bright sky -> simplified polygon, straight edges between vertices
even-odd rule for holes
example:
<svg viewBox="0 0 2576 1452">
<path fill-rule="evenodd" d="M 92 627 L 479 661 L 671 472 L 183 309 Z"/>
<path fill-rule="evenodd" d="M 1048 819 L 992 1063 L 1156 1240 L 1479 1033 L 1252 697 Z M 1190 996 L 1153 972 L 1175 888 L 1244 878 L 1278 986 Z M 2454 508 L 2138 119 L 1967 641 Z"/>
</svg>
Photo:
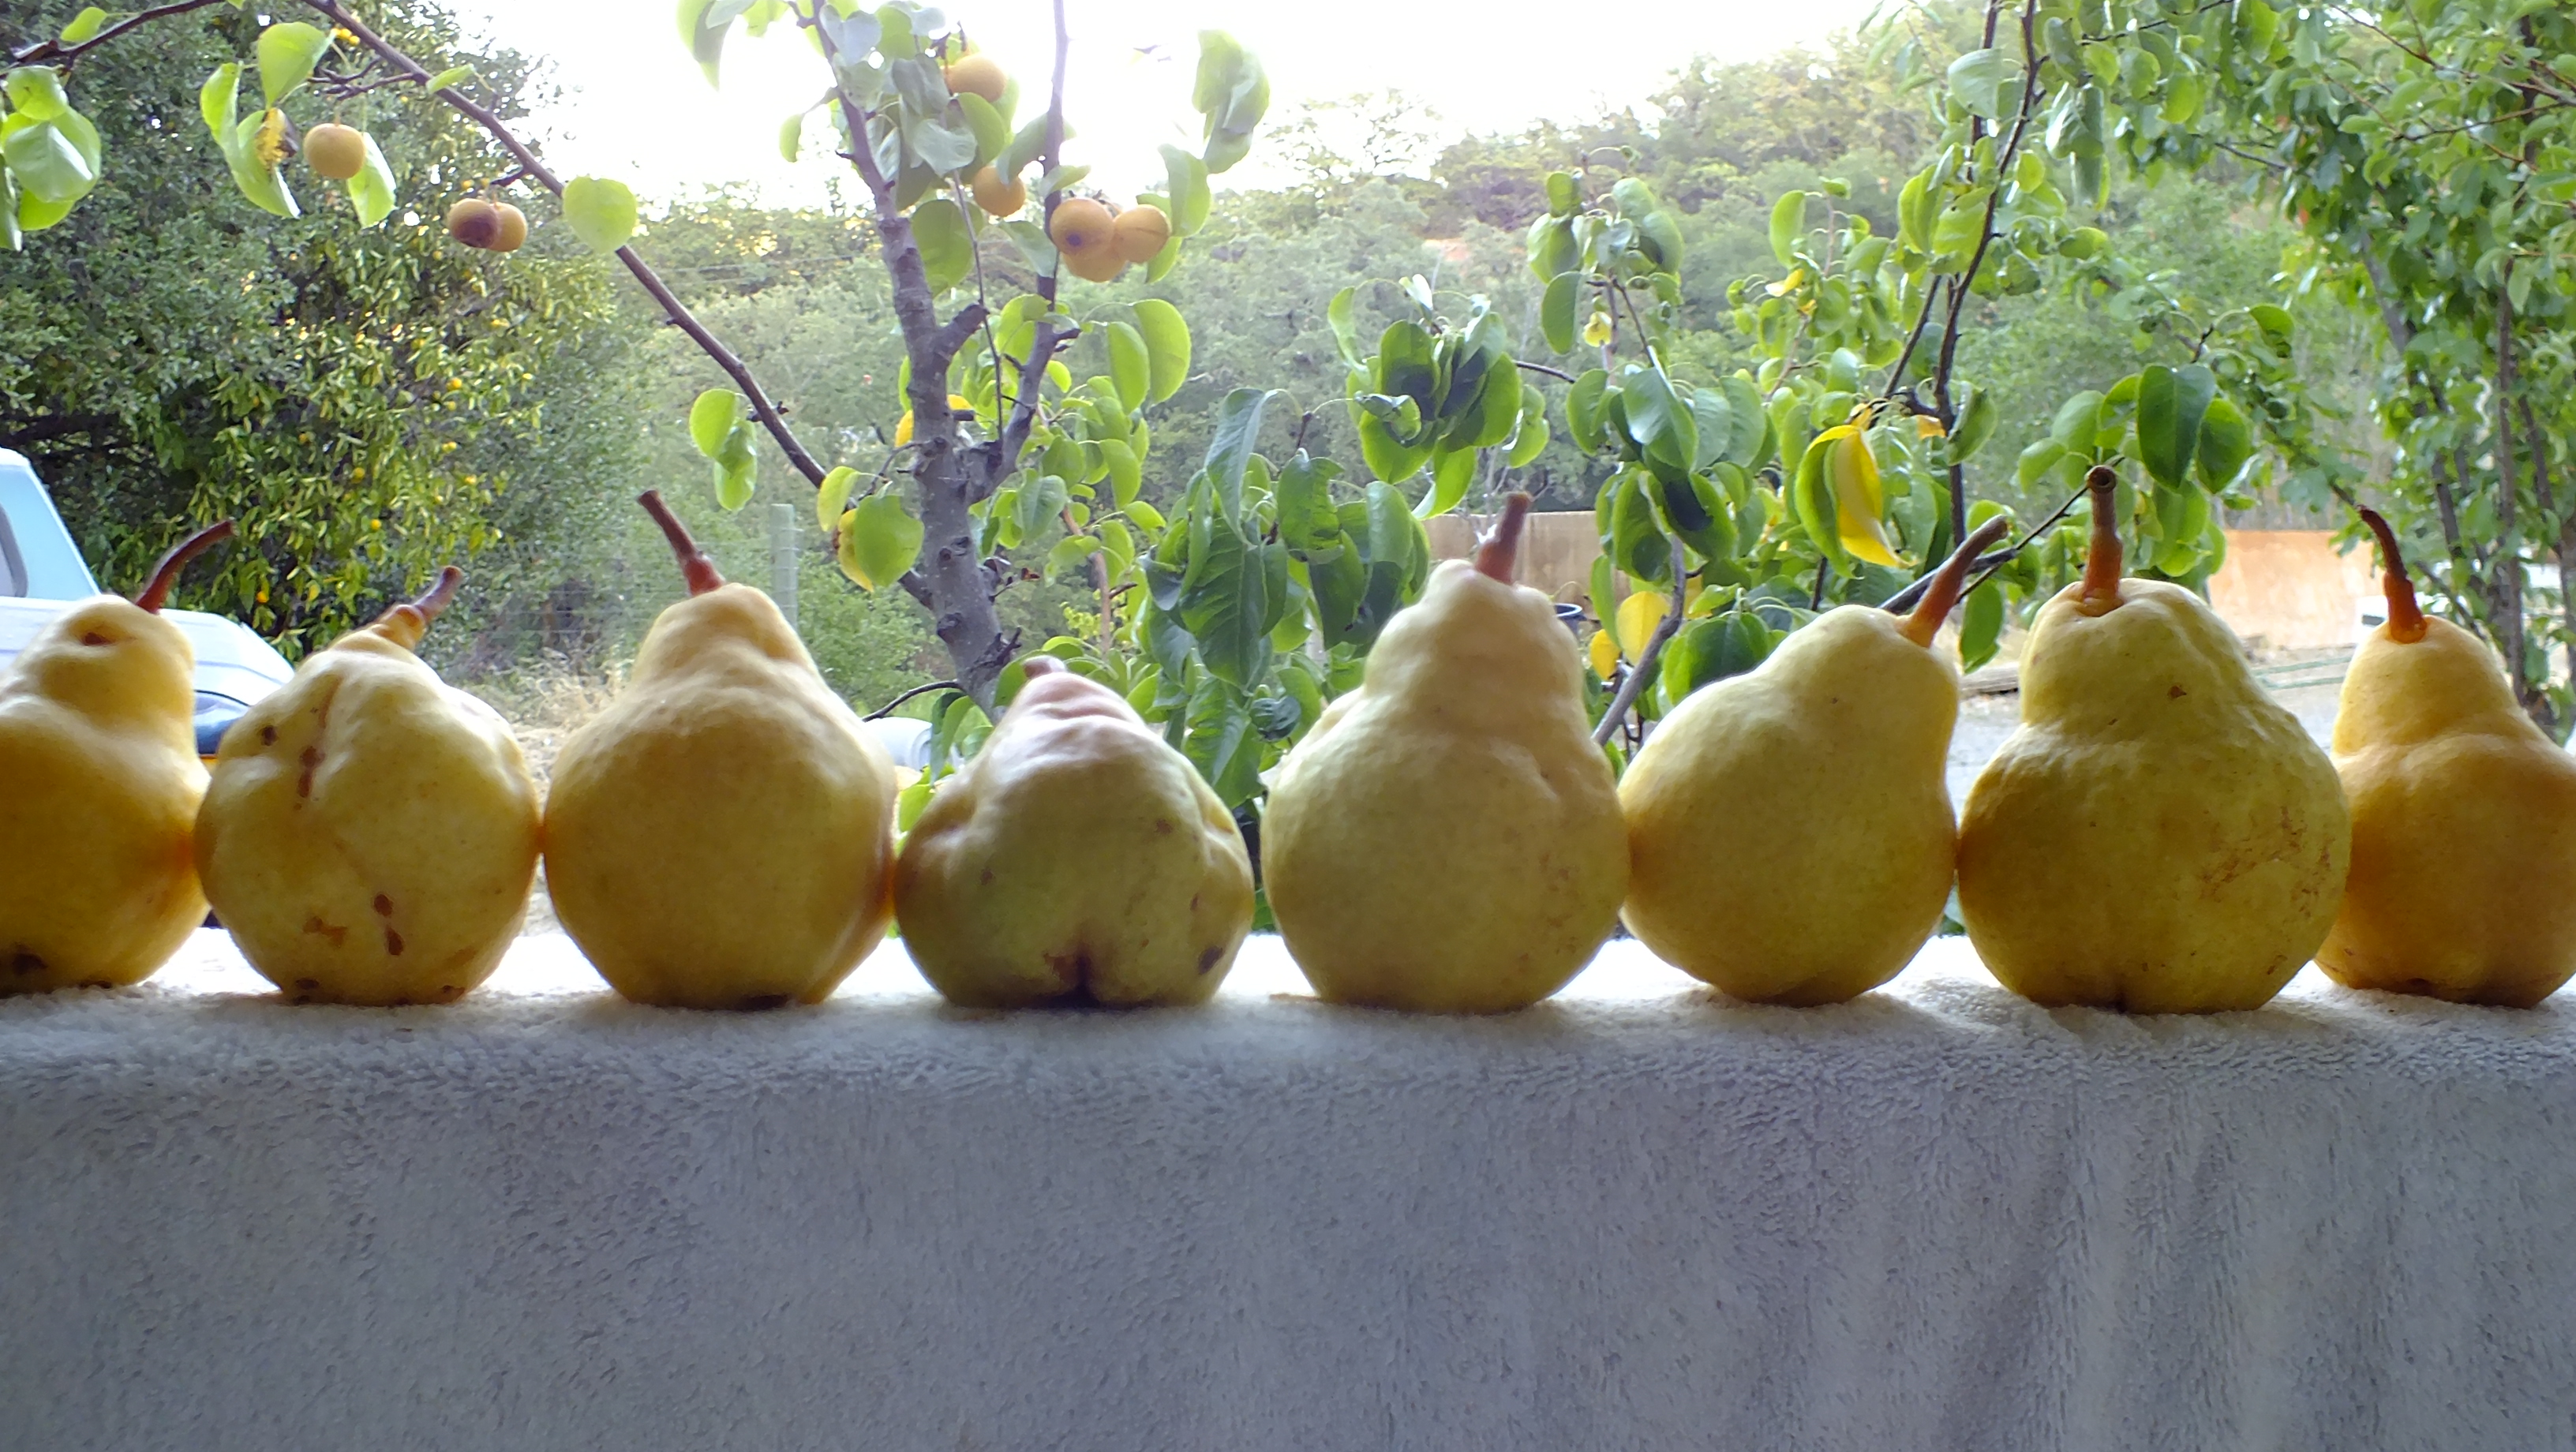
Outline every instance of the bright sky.
<svg viewBox="0 0 2576 1452">
<path fill-rule="evenodd" d="M 1749 60 L 1856 25 L 1881 0 L 1632 0 L 1606 15 L 1617 27 L 1588 28 L 1582 6 L 1427 0 L 1199 0 L 1067 0 L 1073 41 L 1066 108 L 1077 133 L 1066 159 L 1095 166 L 1093 179 L 1117 194 L 1160 187 L 1159 144 L 1199 145 L 1188 95 L 1201 27 L 1227 29 L 1262 58 L 1273 83 L 1272 122 L 1308 102 L 1397 87 L 1441 116 L 1444 134 L 1517 128 L 1540 118 L 1572 120 L 1644 98 L 1667 73 L 1696 54 Z M 779 123 L 824 88 L 820 58 L 786 25 L 753 43 L 737 31 L 723 62 L 723 89 L 710 91 L 677 35 L 672 0 L 456 0 L 456 11 L 510 47 L 551 60 L 566 101 L 537 121 L 558 172 L 624 179 L 651 202 L 724 181 L 748 182 L 777 202 L 819 199 L 826 178 L 845 165 L 810 143 L 829 134 L 816 120 L 805 160 L 791 167 L 777 153 Z M 952 0 L 945 8 L 1023 84 L 1022 120 L 1043 103 L 1053 35 L 1048 0 Z M 1217 183 L 1260 184 L 1258 138 L 1251 159 Z"/>
</svg>

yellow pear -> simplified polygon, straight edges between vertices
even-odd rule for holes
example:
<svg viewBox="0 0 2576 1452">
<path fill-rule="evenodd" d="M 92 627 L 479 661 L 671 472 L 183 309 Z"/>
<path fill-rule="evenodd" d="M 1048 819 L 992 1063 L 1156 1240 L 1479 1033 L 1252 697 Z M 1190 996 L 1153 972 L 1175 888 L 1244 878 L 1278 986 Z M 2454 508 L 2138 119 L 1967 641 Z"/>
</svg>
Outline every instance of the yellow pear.
<svg viewBox="0 0 2576 1452">
<path fill-rule="evenodd" d="M 1419 602 L 1395 616 L 1368 659 L 1363 686 L 1336 700 L 1278 770 L 1262 831 L 1264 882 L 1284 940 L 1316 991 L 1327 1000 L 1438 1012 L 1494 1012 L 1525 1006 L 1553 994 L 1583 968 L 1615 925 L 1628 880 L 1627 836 L 1608 759 L 1589 737 L 1577 648 L 1546 595 L 1510 584 L 1530 499 L 1515 493 L 1474 560 L 1441 563 Z"/>
<path fill-rule="evenodd" d="M 463 574 L 451 565 L 430 591 L 309 657 L 288 684 L 252 708 L 226 733 L 197 819 L 194 860 L 211 904 L 252 967 L 296 1000 L 378 1005 L 448 1002 L 475 987 L 496 968 L 524 918 L 538 854 L 539 799 L 516 739 L 500 716 L 474 697 L 447 686 L 413 654 L 430 624 L 453 598 Z"/>
<path fill-rule="evenodd" d="M 895 907 L 905 946 L 927 979 L 949 1000 L 976 1007 L 1009 1007 L 1067 1001 L 1119 1005 L 1203 1003 L 1222 981 L 1252 921 L 1254 884 L 1249 856 L 1233 818 L 1188 760 L 1148 727 L 1118 694 L 1039 655 L 1027 660 L 1027 681 L 976 757 L 937 793 L 905 838 L 895 871 Z"/>
<path fill-rule="evenodd" d="M 2250 1010 L 2268 1001 L 2312 957 L 2332 924 L 2345 879 L 2351 836 L 2342 792 L 2328 757 L 2254 679 L 2238 640 L 2195 593 L 2169 583 L 2121 578 L 2112 471 L 2098 466 L 2089 475 L 2095 531 L 2084 575 L 2042 607 L 2021 660 L 2022 722 L 1973 784 L 1959 827 L 1958 890 L 1964 924 L 1984 963 L 2006 987 L 2043 1005 L 2085 1005 L 2139 1012 Z"/>
<path fill-rule="evenodd" d="M 2008 527 L 1998 518 L 1970 537 L 1933 578 L 1916 610 L 1904 618 L 1867 606 L 1838 607 L 1793 634 L 1755 670 L 1694 692 L 1661 721 L 1619 784 L 1629 830 L 1631 876 L 1623 918 L 1632 933 L 1665 960 L 1740 999 L 1798 1005 L 1840 1002 L 1884 983 L 1911 961 L 1938 923 L 1952 883 L 1956 828 L 1944 771 L 1960 694 L 1956 668 L 1928 647 L 1961 593 L 1971 562 Z M 1797 830 L 1766 837 L 1757 873 L 1743 858 L 1748 824 L 1796 824 Z"/>
<path fill-rule="evenodd" d="M 2422 616 L 2392 533 L 2376 512 L 2364 511 L 2383 551 L 2388 619 L 2363 639 L 2344 681 L 2333 739 L 2334 757 L 2352 812 L 2352 865 L 2338 917 L 2316 959 L 2323 971 L 2346 986 L 2425 994 L 2452 1001 L 2519 1007 L 2537 1005 L 2576 973 L 2576 764 L 2519 706 L 2493 653 L 2474 636 L 2446 620 Z"/>
<path fill-rule="evenodd" d="M 228 520 L 195 534 L 167 554 L 135 601 L 104 595 L 77 605 L 44 626 L 0 676 L 0 993 L 36 992 L 71 986 L 125 987 L 153 973 L 203 920 L 207 909 L 191 859 L 191 831 L 207 776 L 194 746 L 194 655 L 180 629 L 157 615 L 186 563 L 233 532 Z"/>
<path fill-rule="evenodd" d="M 625 690 L 607 710 L 566 738 L 553 769 L 543 829 L 546 877 L 558 919 L 607 981 L 623 996 L 642 1003 L 704 1008 L 755 1008 L 821 1000 L 880 942 L 889 921 L 895 776 L 889 757 L 823 682 L 800 639 L 765 593 L 723 580 L 656 493 L 640 498 L 670 539 L 692 593 L 657 617 L 640 648 Z"/>
</svg>

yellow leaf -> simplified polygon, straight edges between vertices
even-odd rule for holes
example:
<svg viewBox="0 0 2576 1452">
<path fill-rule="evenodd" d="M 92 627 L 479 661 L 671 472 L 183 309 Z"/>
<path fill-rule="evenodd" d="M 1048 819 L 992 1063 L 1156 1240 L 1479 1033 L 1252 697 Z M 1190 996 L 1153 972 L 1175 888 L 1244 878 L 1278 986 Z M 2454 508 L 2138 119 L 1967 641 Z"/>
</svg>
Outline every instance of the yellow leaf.
<svg viewBox="0 0 2576 1452">
<path fill-rule="evenodd" d="M 1915 418 L 1916 431 L 1919 438 L 1932 438 L 1945 436 L 1946 430 L 1938 418 L 1925 414 L 1917 414 Z"/>
<path fill-rule="evenodd" d="M 855 549 L 856 511 L 852 510 L 841 515 L 834 539 L 836 561 L 840 569 L 852 582 L 872 591 L 876 587 L 866 577 L 860 566 Z"/>
<path fill-rule="evenodd" d="M 1808 276 L 1802 267 L 1794 270 L 1785 278 L 1768 286 L 1767 290 L 1770 295 L 1775 297 L 1782 296 L 1804 284 Z"/>
<path fill-rule="evenodd" d="M 1587 346 L 1598 347 L 1610 341 L 1612 334 L 1612 323 L 1608 314 L 1596 311 L 1590 315 L 1582 335 L 1583 341 Z"/>
<path fill-rule="evenodd" d="M 1883 506 L 1879 472 L 1864 436 L 1848 424 L 1823 435 L 1832 439 L 1826 463 L 1835 498 L 1837 533 L 1844 548 L 1855 558 L 1888 567 L 1899 567 L 1900 561 L 1889 546 L 1880 518 Z"/>
<path fill-rule="evenodd" d="M 1619 656 L 1617 647 L 1608 630 L 1598 630 L 1590 638 L 1587 649 L 1590 666 L 1596 677 L 1607 683 L 1614 674 Z"/>
<path fill-rule="evenodd" d="M 282 164 L 287 156 L 285 133 L 287 119 L 282 110 L 272 108 L 266 111 L 255 136 L 254 153 L 260 166 L 274 168 Z"/>
<path fill-rule="evenodd" d="M 1633 664 L 1642 652 L 1654 631 L 1669 609 L 1669 598 L 1658 592 L 1641 590 L 1628 596 L 1617 608 L 1616 633 L 1622 654 Z"/>
</svg>

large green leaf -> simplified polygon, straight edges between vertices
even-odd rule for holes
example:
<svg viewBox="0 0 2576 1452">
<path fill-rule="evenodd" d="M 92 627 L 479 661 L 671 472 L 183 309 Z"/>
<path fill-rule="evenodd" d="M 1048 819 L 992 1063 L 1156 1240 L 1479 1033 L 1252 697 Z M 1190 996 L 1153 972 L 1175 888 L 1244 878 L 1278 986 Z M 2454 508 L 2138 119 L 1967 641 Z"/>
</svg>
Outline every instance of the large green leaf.
<svg viewBox="0 0 2576 1452">
<path fill-rule="evenodd" d="M 1946 78 L 1952 94 L 1971 112 L 1990 121 L 2000 119 L 2006 112 L 2008 87 L 2013 100 L 2018 100 L 2018 67 L 2005 51 L 1994 47 L 1964 53 L 1953 60 L 1947 70 Z"/>
<path fill-rule="evenodd" d="M 346 182 L 346 188 L 361 226 L 374 227 L 392 213 L 396 200 L 396 182 L 387 162 L 373 134 L 363 134 L 364 155 L 361 170 Z"/>
<path fill-rule="evenodd" d="M 0 140 L 0 153 L 26 195 L 48 203 L 69 204 L 88 194 L 98 178 L 87 160 L 63 129 L 53 120 L 11 126 Z M 13 115 L 8 120 L 15 124 L 23 118 Z"/>
<path fill-rule="evenodd" d="M 1674 395 L 1658 370 L 1629 364 L 1623 371 L 1620 387 L 1628 434 L 1648 457 L 1678 472 L 1691 469 L 1698 452 L 1697 426 L 1686 407 Z"/>
<path fill-rule="evenodd" d="M 1581 279 L 1573 272 L 1559 274 L 1547 283 L 1540 311 L 1541 331 L 1552 353 L 1563 354 L 1572 352 L 1576 339 L 1575 311 L 1579 296 Z"/>
<path fill-rule="evenodd" d="M 1206 223 L 1212 204 L 1207 165 L 1200 158 L 1179 147 L 1167 144 L 1159 147 L 1167 169 L 1166 196 L 1172 235 L 1185 238 L 1199 231 Z"/>
<path fill-rule="evenodd" d="M 2187 479 L 2205 415 L 2216 392 L 2216 379 L 2210 368 L 2196 364 L 2176 368 L 2150 364 L 2138 377 L 2136 422 L 2140 461 L 2155 481 L 2169 488 L 2179 488 Z"/>
<path fill-rule="evenodd" d="M 918 557 L 925 533 L 923 524 L 913 516 L 893 490 L 886 489 L 863 500 L 844 517 L 842 528 L 846 531 L 845 564 L 853 566 L 857 582 L 872 590 L 893 584 L 910 569 Z"/>
<path fill-rule="evenodd" d="M 1242 481 L 1246 464 L 1253 452 L 1266 407 L 1275 391 L 1239 387 L 1222 400 L 1203 467 L 1225 516 L 1230 521 L 1242 515 Z"/>
<path fill-rule="evenodd" d="M 1146 346 L 1149 370 L 1149 393 L 1154 401 L 1169 399 L 1187 380 L 1192 357 L 1192 337 L 1184 317 L 1174 305 L 1161 299 L 1140 299 L 1133 307 L 1136 327 Z"/>
<path fill-rule="evenodd" d="M 1722 379 L 1722 388 L 1729 406 L 1729 434 L 1719 457 L 1747 469 L 1757 468 L 1768 422 L 1760 391 L 1750 377 L 1738 374 Z"/>
<path fill-rule="evenodd" d="M 1771 250 L 1782 267 L 1794 266 L 1797 248 L 1804 239 L 1804 219 L 1809 195 L 1801 190 L 1793 190 L 1782 194 L 1775 202 L 1769 217 L 1768 233 Z"/>
<path fill-rule="evenodd" d="M 7 71 L 4 87 L 9 111 L 32 121 L 49 121 L 71 109 L 57 70 L 43 66 L 28 66 Z"/>
<path fill-rule="evenodd" d="M 1244 689 L 1210 673 L 1191 694 L 1182 749 L 1220 800 L 1232 809 L 1251 800 L 1260 792 L 1259 767 L 1262 743 Z"/>
<path fill-rule="evenodd" d="M 2194 470 L 2200 482 L 2208 489 L 2219 490 L 2231 483 L 2255 450 L 2251 423 L 2237 404 L 2223 394 L 2212 398 L 2204 415 L 2194 457 Z"/>
<path fill-rule="evenodd" d="M 1471 447 L 1451 450 L 1435 449 L 1430 460 L 1434 482 L 1414 511 L 1417 518 L 1428 519 L 1455 509 L 1473 482 L 1480 451 Z"/>
<path fill-rule="evenodd" d="M 694 400 L 689 416 L 689 431 L 693 443 L 703 457 L 716 458 L 726 439 L 741 419 L 744 399 L 730 389 L 712 388 L 704 391 Z"/>
<path fill-rule="evenodd" d="M 303 22 L 289 21 L 268 25 L 256 42 L 256 56 L 266 105 L 274 109 L 284 97 L 304 84 L 331 43 L 329 32 Z"/>
<path fill-rule="evenodd" d="M 562 196 L 563 217 L 583 243 L 597 253 L 613 253 L 635 233 L 639 218 L 637 203 L 632 191 L 621 182 L 593 177 L 578 177 L 566 183 Z"/>
<path fill-rule="evenodd" d="M 934 293 L 945 292 L 961 284 L 974 270 L 975 240 L 967 217 L 953 199 L 943 196 L 925 200 L 912 212 L 910 220 L 915 241 L 921 253 L 926 279 Z"/>
<path fill-rule="evenodd" d="M 1201 660 L 1211 674 L 1239 688 L 1247 688 L 1262 674 L 1271 653 L 1269 576 L 1261 547 L 1245 538 L 1232 519 L 1205 507 L 1195 512 L 1189 524 L 1191 559 L 1179 601 L 1180 619 L 1198 641 Z"/>
<path fill-rule="evenodd" d="M 1137 328 L 1123 321 L 1112 321 L 1106 328 L 1110 376 L 1122 406 L 1131 411 L 1141 407 L 1147 399 L 1150 372 L 1149 353 L 1145 339 Z"/>
<path fill-rule="evenodd" d="M 679 32 L 711 87 L 718 84 L 720 59 L 725 38 L 735 19 L 746 6 L 719 0 L 679 0 L 677 15 Z"/>
</svg>

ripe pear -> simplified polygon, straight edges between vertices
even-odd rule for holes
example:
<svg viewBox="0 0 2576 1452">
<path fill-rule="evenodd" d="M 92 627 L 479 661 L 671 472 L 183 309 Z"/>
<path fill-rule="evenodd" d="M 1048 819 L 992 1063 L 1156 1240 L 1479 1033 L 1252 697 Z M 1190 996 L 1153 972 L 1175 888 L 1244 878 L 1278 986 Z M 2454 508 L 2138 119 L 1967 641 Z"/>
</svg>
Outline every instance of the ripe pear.
<svg viewBox="0 0 2576 1452">
<path fill-rule="evenodd" d="M 1148 727 L 1119 694 L 1040 655 L 1027 661 L 1027 681 L 977 756 L 936 794 L 905 838 L 895 871 L 895 910 L 906 947 L 926 978 L 949 1000 L 982 1008 L 1084 1001 L 1117 1006 L 1203 1002 L 1218 988 L 1251 924 L 1254 886 L 1249 856 L 1234 819 L 1189 761 Z"/>
<path fill-rule="evenodd" d="M 2084 576 L 2043 606 L 2021 659 L 2022 722 L 1973 784 L 1959 827 L 1958 893 L 1967 933 L 1987 966 L 2006 987 L 2045 1006 L 2084 1005 L 2140 1012 L 2248 1010 L 2266 1003 L 2317 951 L 2334 919 L 2350 856 L 2350 823 L 2332 764 L 2288 711 L 2271 701 L 2251 673 L 2238 640 L 2195 593 L 2168 583 L 2121 578 L 2111 470 L 2098 466 L 2089 475 L 2095 530 Z"/>
<path fill-rule="evenodd" d="M 1613 929 L 1628 880 L 1628 840 L 1608 759 L 1590 738 L 1582 696 L 1583 666 L 1547 595 L 1510 583 L 1530 498 L 1515 493 L 1474 559 L 1440 564 L 1419 602 L 1394 617 L 1368 659 L 1363 686 L 1335 701 L 1278 770 L 1262 832 L 1268 898 L 1290 951 L 1319 995 L 1332 1001 L 1436 1012 L 1494 1012 L 1521 1007 L 1553 994 L 1582 968 Z"/>
<path fill-rule="evenodd" d="M 318 175 L 330 180 L 346 180 L 356 177 L 365 167 L 367 142 L 365 133 L 332 121 L 313 126 L 304 137 L 303 154 L 307 163 Z"/>
<path fill-rule="evenodd" d="M 1956 827 L 1944 772 L 1960 694 L 1957 669 L 1930 647 L 1976 556 L 2008 527 L 1998 518 L 1969 538 L 1932 579 L 1918 607 L 1904 618 L 1867 606 L 1841 606 L 1794 633 L 1755 670 L 1694 692 L 1661 721 L 1619 784 L 1629 830 L 1631 876 L 1623 918 L 1632 933 L 1665 960 L 1740 999 L 1794 1006 L 1841 1002 L 1884 983 L 1911 961 L 1938 923 L 1953 880 Z M 1745 829 L 1751 823 L 1803 823 L 1764 849 L 1759 891 L 1743 892 Z"/>
<path fill-rule="evenodd" d="M 384 1005 L 449 1002 L 473 988 L 494 971 L 524 918 L 538 855 L 539 797 L 510 727 L 488 705 L 447 685 L 413 654 L 429 626 L 453 598 L 463 574 L 451 565 L 429 592 L 309 656 L 288 684 L 253 707 L 226 733 L 196 822 L 195 861 L 208 898 L 251 966 L 297 1001 Z"/>
<path fill-rule="evenodd" d="M 2332 749 L 2353 816 L 2351 870 L 2338 916 L 2316 960 L 2325 973 L 2346 986 L 2425 994 L 2456 1002 L 2533 1007 L 2576 974 L 2576 762 L 2521 710 L 2495 656 L 2477 637 L 2445 620 L 2422 616 L 2389 526 L 2373 511 L 2361 511 L 2383 548 L 2388 616 L 2359 646 L 2343 684 Z"/>
<path fill-rule="evenodd" d="M 191 833 L 207 775 L 194 747 L 194 654 L 179 628 L 157 615 L 186 563 L 233 532 L 229 520 L 199 532 L 170 551 L 134 601 L 101 595 L 49 621 L 0 675 L 0 995 L 75 986 L 126 987 L 153 973 L 202 921 L 207 908 L 191 858 Z"/>
<path fill-rule="evenodd" d="M 629 1000 L 675 1007 L 760 1008 L 824 998 L 880 941 L 889 922 L 895 776 L 890 759 L 822 680 L 800 639 L 765 593 L 724 581 L 655 492 L 640 498 L 668 536 L 692 593 L 660 614 L 641 645 L 625 690 L 608 709 L 567 737 L 554 766 L 543 828 L 546 875 L 558 919 L 606 980 Z"/>
</svg>

